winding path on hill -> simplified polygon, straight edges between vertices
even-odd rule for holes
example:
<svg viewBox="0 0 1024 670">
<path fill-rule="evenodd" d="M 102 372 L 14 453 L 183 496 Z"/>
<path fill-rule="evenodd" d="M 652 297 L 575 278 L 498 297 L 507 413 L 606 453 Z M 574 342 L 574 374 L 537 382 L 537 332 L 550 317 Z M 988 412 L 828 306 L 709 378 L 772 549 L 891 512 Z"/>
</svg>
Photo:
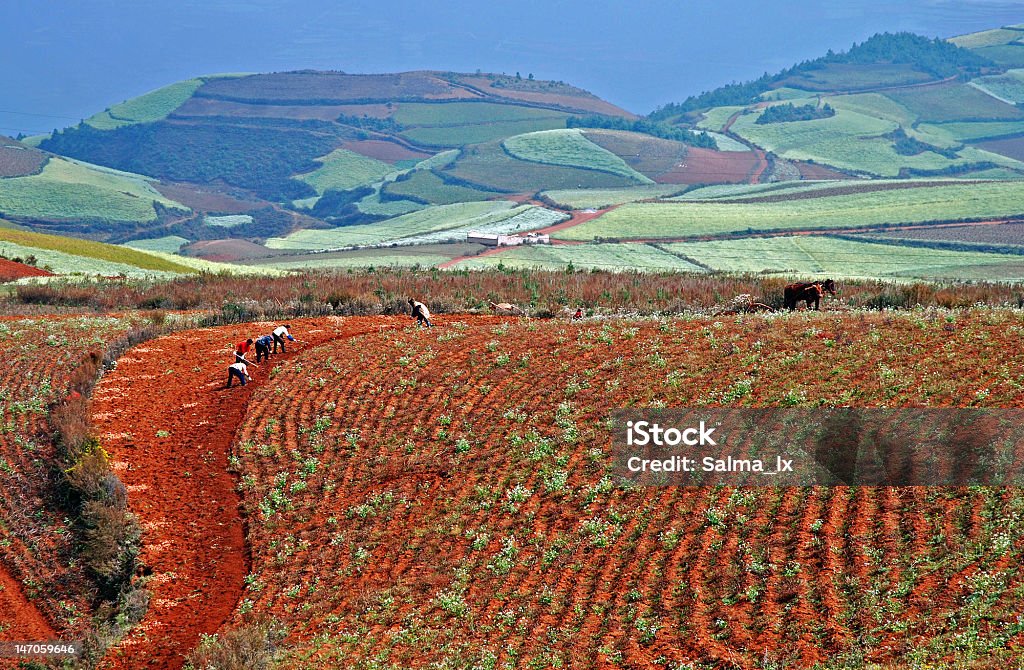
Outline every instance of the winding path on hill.
<svg viewBox="0 0 1024 670">
<path fill-rule="evenodd" d="M 249 565 L 240 497 L 229 464 L 232 444 L 254 389 L 268 381 L 272 367 L 306 349 L 336 339 L 407 325 L 408 317 L 332 317 L 291 320 L 292 332 L 302 343 L 252 371 L 254 383 L 225 389 L 226 367 L 233 359 L 231 346 L 243 338 L 269 332 L 274 324 L 265 322 L 183 331 L 132 347 L 118 362 L 116 369 L 104 376 L 94 392 L 92 420 L 118 474 L 128 488 L 130 509 L 139 517 L 143 528 L 142 562 L 152 573 L 148 586 L 153 598 L 144 620 L 108 656 L 103 667 L 130 670 L 138 668 L 181 669 L 185 655 L 198 644 L 201 634 L 214 634 L 232 615 L 242 594 Z"/>
</svg>

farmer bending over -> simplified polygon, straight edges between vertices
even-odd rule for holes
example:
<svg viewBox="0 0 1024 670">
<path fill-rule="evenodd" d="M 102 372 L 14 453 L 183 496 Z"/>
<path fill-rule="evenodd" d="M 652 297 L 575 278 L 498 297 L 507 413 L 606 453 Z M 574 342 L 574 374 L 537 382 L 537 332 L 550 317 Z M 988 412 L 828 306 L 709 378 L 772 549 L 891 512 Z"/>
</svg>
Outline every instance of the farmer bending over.
<svg viewBox="0 0 1024 670">
<path fill-rule="evenodd" d="M 430 313 L 427 307 L 422 303 L 411 298 L 408 301 L 412 310 L 412 318 L 417 319 L 418 326 L 426 322 L 427 328 L 432 327 L 430 320 Z"/>
<path fill-rule="evenodd" d="M 265 335 L 255 339 L 256 362 L 260 363 L 265 357 L 268 361 L 271 351 L 271 345 L 274 341 L 273 335 Z"/>
<path fill-rule="evenodd" d="M 244 362 L 237 362 L 228 366 L 228 372 L 229 374 L 226 388 L 231 388 L 233 380 L 236 376 L 239 380 L 241 385 L 244 386 L 251 378 Z"/>
<path fill-rule="evenodd" d="M 273 353 L 277 353 L 278 344 L 280 344 L 281 350 L 282 353 L 286 353 L 285 343 L 285 339 L 294 342 L 295 338 L 289 333 L 290 325 L 283 325 L 276 328 L 272 333 L 274 346 Z"/>
<path fill-rule="evenodd" d="M 254 341 L 251 337 L 247 339 L 239 342 L 235 345 L 235 362 L 241 362 L 245 363 L 249 362 L 245 359 L 245 355 L 250 351 Z"/>
</svg>

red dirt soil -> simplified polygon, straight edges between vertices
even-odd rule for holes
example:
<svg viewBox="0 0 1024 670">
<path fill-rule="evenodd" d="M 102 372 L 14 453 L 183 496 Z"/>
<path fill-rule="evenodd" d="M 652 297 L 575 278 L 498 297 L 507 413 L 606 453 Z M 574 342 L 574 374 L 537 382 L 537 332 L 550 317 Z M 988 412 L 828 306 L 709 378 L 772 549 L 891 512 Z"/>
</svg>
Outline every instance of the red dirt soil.
<svg viewBox="0 0 1024 670">
<path fill-rule="evenodd" d="M 44 276 L 53 276 L 53 273 L 46 270 L 21 263 L 14 262 L 0 257 L 0 282 L 6 282 L 11 281 L 25 277 Z"/>
<path fill-rule="evenodd" d="M 696 147 L 691 147 L 685 160 L 673 169 L 660 175 L 656 179 L 657 183 L 673 184 L 756 183 L 756 179 L 765 168 L 767 164 L 763 157 L 756 152 L 722 152 Z"/>
<path fill-rule="evenodd" d="M 0 631 L 0 640 L 19 641 L 46 641 L 56 639 L 57 635 L 50 624 L 23 592 L 21 582 L 13 577 L 0 564 L 0 623 L 3 627 Z M 1 668 L 4 661 L 0 661 Z"/>
<path fill-rule="evenodd" d="M 226 262 L 233 262 L 277 255 L 278 252 L 247 240 L 237 239 L 225 239 L 221 240 L 205 240 L 196 242 L 185 247 L 182 251 L 183 255 L 199 258 L 211 261 Z"/>
<path fill-rule="evenodd" d="M 340 337 L 348 337 L 406 323 L 408 319 L 355 317 L 291 320 L 292 332 L 302 343 L 258 368 L 250 368 L 254 383 L 225 389 L 226 367 L 232 361 L 231 346 L 242 338 L 271 331 L 272 323 L 243 324 L 183 332 L 156 339 L 129 350 L 95 389 L 92 419 L 116 471 L 128 489 L 131 508 L 143 525 L 142 561 L 153 573 L 147 587 L 153 595 L 146 617 L 107 657 L 106 668 L 181 668 L 186 654 L 197 645 L 201 634 L 214 634 L 235 610 L 249 566 L 235 477 L 228 472 L 228 454 L 252 393 L 265 382 L 271 369 L 304 349 Z"/>
<path fill-rule="evenodd" d="M 342 144 L 341 148 L 383 161 L 392 163 L 403 160 L 422 160 L 429 158 L 431 154 L 413 150 L 395 142 L 383 140 L 359 140 L 357 141 L 348 141 Z"/>
</svg>

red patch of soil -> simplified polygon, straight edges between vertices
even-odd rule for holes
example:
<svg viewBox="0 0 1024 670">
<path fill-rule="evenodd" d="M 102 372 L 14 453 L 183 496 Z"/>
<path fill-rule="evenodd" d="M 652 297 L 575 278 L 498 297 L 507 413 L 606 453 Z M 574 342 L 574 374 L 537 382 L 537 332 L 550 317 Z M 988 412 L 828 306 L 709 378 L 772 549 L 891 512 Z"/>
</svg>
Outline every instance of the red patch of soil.
<svg viewBox="0 0 1024 670">
<path fill-rule="evenodd" d="M 254 389 L 266 383 L 271 369 L 304 349 L 337 338 L 378 331 L 381 327 L 400 324 L 399 318 L 357 317 L 291 320 L 292 331 L 302 343 L 258 368 L 249 368 L 255 381 L 244 387 L 225 388 L 227 365 L 232 361 L 231 346 L 240 339 L 270 331 L 272 323 L 243 324 L 175 333 L 132 348 L 119 360 L 117 368 L 102 379 L 95 392 L 92 419 L 118 475 L 129 489 L 130 506 L 143 525 L 142 562 L 153 571 L 149 586 L 154 598 L 144 619 L 121 644 L 109 653 L 105 668 L 179 668 L 202 634 L 214 634 L 235 610 L 249 565 L 235 476 L 228 472 L 228 454 Z"/>
<path fill-rule="evenodd" d="M 0 282 L 6 282 L 11 281 L 25 277 L 44 276 L 53 276 L 53 273 L 46 270 L 21 263 L 14 262 L 7 259 L 0 258 Z"/>
<path fill-rule="evenodd" d="M 226 239 L 222 240 L 209 240 L 199 241 L 185 247 L 182 251 L 183 255 L 199 258 L 211 261 L 226 262 L 231 262 L 271 256 L 279 253 L 261 245 L 241 239 Z"/>
<path fill-rule="evenodd" d="M 756 152 L 721 152 L 705 148 L 691 147 L 686 158 L 672 169 L 656 177 L 657 183 L 674 184 L 754 183 L 766 166 L 766 161 Z"/>
<path fill-rule="evenodd" d="M 798 161 L 791 162 L 797 167 L 803 179 L 810 180 L 852 179 L 853 177 L 829 167 L 818 164 Z"/>
<path fill-rule="evenodd" d="M 342 144 L 341 148 L 383 161 L 392 163 L 404 160 L 422 160 L 429 158 L 431 154 L 414 150 L 395 142 L 384 140 L 359 140 L 357 141 L 348 141 Z"/>
<path fill-rule="evenodd" d="M 268 201 L 241 199 L 225 193 L 210 190 L 206 187 L 183 183 L 154 182 L 154 187 L 164 196 L 185 205 L 191 209 L 206 212 L 222 214 L 233 214 L 242 213 L 269 206 Z"/>
<path fill-rule="evenodd" d="M 0 564 L 0 640 L 13 641 L 45 641 L 57 639 L 56 633 L 50 624 L 23 592 L 21 582 L 12 576 Z"/>
</svg>

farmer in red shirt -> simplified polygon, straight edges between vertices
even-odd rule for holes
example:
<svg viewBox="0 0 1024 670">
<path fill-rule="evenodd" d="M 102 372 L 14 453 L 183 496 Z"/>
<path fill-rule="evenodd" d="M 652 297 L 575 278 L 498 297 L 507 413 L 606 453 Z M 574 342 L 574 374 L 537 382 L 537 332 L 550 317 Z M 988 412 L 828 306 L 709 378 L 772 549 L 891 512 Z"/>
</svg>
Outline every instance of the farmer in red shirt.
<svg viewBox="0 0 1024 670">
<path fill-rule="evenodd" d="M 244 357 L 250 350 L 254 342 L 252 338 L 249 338 L 245 340 L 238 342 L 235 347 L 235 362 L 248 363 L 250 362 Z"/>
</svg>

